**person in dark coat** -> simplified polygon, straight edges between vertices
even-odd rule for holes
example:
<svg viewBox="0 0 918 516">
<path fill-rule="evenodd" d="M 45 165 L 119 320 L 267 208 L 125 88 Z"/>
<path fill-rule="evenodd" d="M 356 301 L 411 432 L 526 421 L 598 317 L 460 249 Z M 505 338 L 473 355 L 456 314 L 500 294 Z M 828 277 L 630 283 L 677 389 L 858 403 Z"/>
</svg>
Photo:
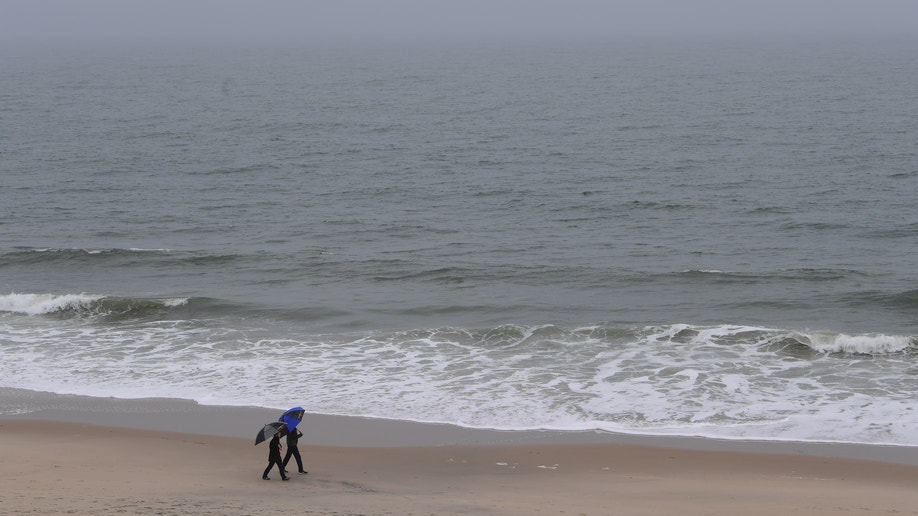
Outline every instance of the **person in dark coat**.
<svg viewBox="0 0 918 516">
<path fill-rule="evenodd" d="M 291 457 L 294 457 L 298 466 L 298 473 L 303 474 L 307 474 L 308 472 L 304 470 L 301 456 L 298 450 L 298 440 L 303 434 L 297 429 L 292 430 L 294 431 L 288 433 L 286 437 L 287 443 L 287 451 L 283 461 L 283 468 L 286 473 L 286 467 Z"/>
<path fill-rule="evenodd" d="M 272 467 L 276 464 L 280 473 L 282 480 L 286 481 L 290 479 L 285 474 L 282 463 L 281 454 L 282 445 L 280 443 L 281 432 L 276 432 L 269 444 L 269 453 L 268 460 L 269 462 L 267 467 L 264 471 L 262 478 L 265 480 L 270 480 L 268 474 Z"/>
</svg>

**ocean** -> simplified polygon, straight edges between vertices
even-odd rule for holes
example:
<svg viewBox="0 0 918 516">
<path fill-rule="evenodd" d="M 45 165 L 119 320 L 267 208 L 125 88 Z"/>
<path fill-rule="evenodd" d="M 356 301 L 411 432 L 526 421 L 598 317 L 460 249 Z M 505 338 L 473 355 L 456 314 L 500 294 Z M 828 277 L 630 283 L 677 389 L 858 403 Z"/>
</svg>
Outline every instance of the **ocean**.
<svg viewBox="0 0 918 516">
<path fill-rule="evenodd" d="M 172 397 L 212 404 L 287 408 L 300 404 L 310 412 L 456 424 L 475 428 L 584 430 L 744 439 L 918 445 L 918 210 L 914 201 L 918 185 L 918 40 L 868 37 L 439 42 L 238 46 L 0 50 L 0 387 L 118 398 Z M 22 403 L 0 406 L 0 414 L 26 414 L 39 408 Z"/>
</svg>

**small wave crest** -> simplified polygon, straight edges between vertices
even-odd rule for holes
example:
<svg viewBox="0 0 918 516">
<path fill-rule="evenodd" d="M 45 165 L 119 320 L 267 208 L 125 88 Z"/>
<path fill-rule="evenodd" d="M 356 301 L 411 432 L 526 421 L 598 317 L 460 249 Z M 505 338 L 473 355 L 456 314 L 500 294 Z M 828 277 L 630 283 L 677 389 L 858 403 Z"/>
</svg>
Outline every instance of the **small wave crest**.
<svg viewBox="0 0 918 516">
<path fill-rule="evenodd" d="M 167 254 L 173 251 L 169 249 L 121 248 L 42 248 L 18 247 L 10 251 L 2 253 L 3 260 L 8 263 L 36 263 L 52 261 L 62 261 L 79 259 L 89 257 L 104 257 L 145 254 Z"/>
<path fill-rule="evenodd" d="M 674 274 L 681 277 L 706 279 L 711 278 L 721 281 L 734 281 L 755 282 L 779 280 L 797 280 L 818 282 L 825 281 L 832 281 L 865 275 L 864 273 L 856 270 L 825 268 L 796 268 L 762 272 L 742 272 L 713 269 L 699 269 L 684 269 Z"/>
<path fill-rule="evenodd" d="M 839 333 L 817 332 L 811 332 L 805 334 L 801 334 L 797 340 L 816 351 L 824 353 L 836 353 L 874 355 L 880 355 L 905 352 L 915 348 L 914 338 L 907 336 L 872 334 L 864 334 L 852 335 Z"/>
<path fill-rule="evenodd" d="M 890 296 L 889 300 L 889 304 L 907 309 L 912 309 L 918 307 L 918 288 L 913 290 L 905 291 Z"/>
<path fill-rule="evenodd" d="M 190 301 L 186 298 L 145 299 L 139 298 L 110 297 L 90 294 L 29 294 L 11 293 L 7 295 L 0 295 L 0 311 L 31 316 L 52 315 L 64 318 L 104 318 L 110 320 L 139 319 L 160 316 L 174 308 L 186 305 Z"/>
<path fill-rule="evenodd" d="M 878 291 L 869 291 L 849 294 L 843 298 L 848 305 L 854 307 L 881 305 L 896 310 L 901 310 L 910 313 L 916 308 L 918 308 L 918 289 L 909 290 L 900 292 Z"/>
<path fill-rule="evenodd" d="M 135 267 L 141 265 L 162 266 L 224 264 L 245 258 L 244 256 L 233 254 L 213 254 L 206 252 L 190 250 L 183 251 L 168 249 L 124 248 L 43 248 L 19 247 L 7 252 L 0 252 L 0 266 L 28 266 L 43 265 L 48 266 L 61 265 L 72 266 L 76 265 L 115 266 Z"/>
<path fill-rule="evenodd" d="M 28 315 L 41 315 L 88 307 L 104 297 L 102 296 L 83 294 L 68 294 L 64 295 L 44 294 L 24 294 L 13 293 L 0 296 L 0 311 Z"/>
</svg>

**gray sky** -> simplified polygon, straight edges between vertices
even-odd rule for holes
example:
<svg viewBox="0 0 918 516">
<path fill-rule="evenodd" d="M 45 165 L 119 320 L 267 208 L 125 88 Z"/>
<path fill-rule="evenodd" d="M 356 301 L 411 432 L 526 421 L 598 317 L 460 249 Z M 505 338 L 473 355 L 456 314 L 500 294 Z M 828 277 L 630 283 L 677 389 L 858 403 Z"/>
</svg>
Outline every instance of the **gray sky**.
<svg viewBox="0 0 918 516">
<path fill-rule="evenodd" d="M 0 0 L 0 42 L 21 44 L 79 42 L 112 43 L 124 41 L 153 42 L 158 41 L 217 40 L 251 41 L 412 37 L 545 37 L 708 34 L 865 33 L 918 33 L 918 0 L 463 0 L 13 0 Z"/>
</svg>

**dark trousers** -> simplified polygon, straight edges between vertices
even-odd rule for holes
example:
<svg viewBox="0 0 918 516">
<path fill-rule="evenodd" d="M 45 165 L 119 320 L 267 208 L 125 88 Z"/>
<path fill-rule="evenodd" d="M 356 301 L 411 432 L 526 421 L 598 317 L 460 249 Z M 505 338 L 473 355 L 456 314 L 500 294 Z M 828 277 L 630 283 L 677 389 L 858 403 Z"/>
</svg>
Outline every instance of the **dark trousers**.
<svg viewBox="0 0 918 516">
<path fill-rule="evenodd" d="M 269 458 L 269 463 L 266 469 L 264 470 L 263 477 L 267 477 L 268 473 L 275 464 L 277 465 L 280 473 L 281 478 L 286 478 L 284 471 L 284 468 L 278 456 L 278 457 L 273 457 Z"/>
<path fill-rule="evenodd" d="M 297 446 L 293 445 L 292 447 L 288 445 L 287 450 L 285 457 L 283 461 L 283 469 L 285 469 L 292 455 L 296 460 L 296 464 L 297 462 L 299 472 L 304 472 L 302 460 Z"/>
</svg>

